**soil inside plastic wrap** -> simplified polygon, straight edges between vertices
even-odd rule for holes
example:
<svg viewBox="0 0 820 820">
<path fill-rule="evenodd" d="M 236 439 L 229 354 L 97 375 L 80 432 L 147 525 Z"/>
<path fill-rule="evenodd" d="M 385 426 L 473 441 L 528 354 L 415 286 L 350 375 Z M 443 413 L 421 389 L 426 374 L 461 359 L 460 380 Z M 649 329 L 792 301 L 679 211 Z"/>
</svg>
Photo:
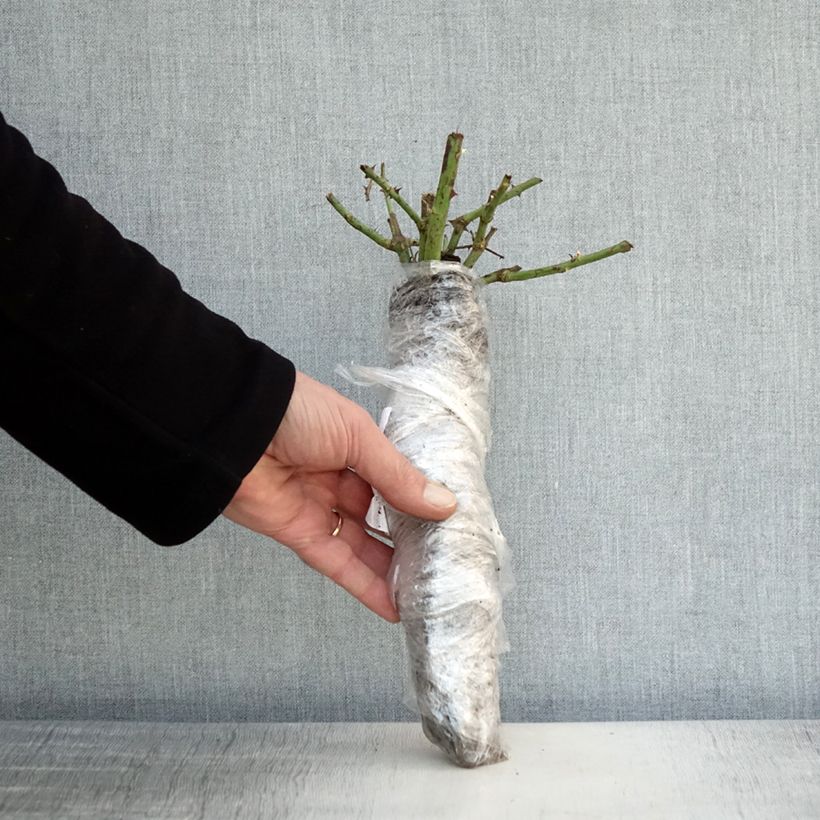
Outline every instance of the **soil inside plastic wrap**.
<svg viewBox="0 0 820 820">
<path fill-rule="evenodd" d="M 429 478 L 446 485 L 458 498 L 457 510 L 442 523 L 412 517 L 384 505 L 395 552 L 390 574 L 391 587 L 404 629 L 416 705 L 425 735 L 460 766 L 474 767 L 507 759 L 500 735 L 499 654 L 508 648 L 501 613 L 501 597 L 513 587 L 506 542 L 498 525 L 484 475 L 485 460 L 490 444 L 488 340 L 486 309 L 481 298 L 481 287 L 471 270 L 453 261 L 427 261 L 401 264 L 402 277 L 391 293 L 388 314 L 389 368 L 353 366 L 336 370 L 357 384 L 387 387 L 392 410 L 384 433 L 407 458 Z"/>
</svg>

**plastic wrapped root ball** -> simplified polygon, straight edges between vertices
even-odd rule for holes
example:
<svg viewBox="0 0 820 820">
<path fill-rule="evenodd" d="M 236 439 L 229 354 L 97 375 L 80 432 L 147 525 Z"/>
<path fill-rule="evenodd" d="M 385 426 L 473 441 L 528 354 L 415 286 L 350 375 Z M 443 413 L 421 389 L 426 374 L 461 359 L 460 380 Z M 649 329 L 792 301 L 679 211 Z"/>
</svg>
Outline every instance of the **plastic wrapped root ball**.
<svg viewBox="0 0 820 820">
<path fill-rule="evenodd" d="M 474 767 L 507 759 L 500 732 L 499 655 L 508 649 L 502 617 L 502 597 L 514 587 L 506 541 L 500 530 L 483 473 L 491 439 L 488 399 L 490 381 L 486 309 L 481 297 L 482 285 L 470 269 L 457 262 L 433 260 L 400 263 L 402 276 L 391 292 L 388 313 L 389 368 L 354 366 L 337 371 L 358 384 L 383 385 L 389 392 L 387 402 L 392 408 L 385 430 L 387 437 L 426 477 L 445 484 L 457 496 L 458 506 L 452 517 L 440 522 L 421 520 L 385 505 L 389 532 L 395 546 L 390 578 L 393 594 L 403 625 L 415 699 L 425 735 L 460 766 Z"/>
</svg>

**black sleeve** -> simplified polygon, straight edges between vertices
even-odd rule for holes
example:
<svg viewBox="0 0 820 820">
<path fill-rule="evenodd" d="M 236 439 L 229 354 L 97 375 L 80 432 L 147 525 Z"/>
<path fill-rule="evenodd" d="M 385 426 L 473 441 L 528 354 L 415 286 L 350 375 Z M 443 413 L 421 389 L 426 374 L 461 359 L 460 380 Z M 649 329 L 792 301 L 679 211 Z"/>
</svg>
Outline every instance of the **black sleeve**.
<svg viewBox="0 0 820 820">
<path fill-rule="evenodd" d="M 0 116 L 0 424 L 11 436 L 153 542 L 167 546 L 183 543 L 198 534 L 221 513 L 273 437 L 290 400 L 296 375 L 293 363 L 243 332 L 236 324 L 213 312 L 181 289 L 179 279 L 142 247 L 126 239 L 84 199 L 68 192 L 57 170 L 35 154 L 24 136 Z"/>
</svg>

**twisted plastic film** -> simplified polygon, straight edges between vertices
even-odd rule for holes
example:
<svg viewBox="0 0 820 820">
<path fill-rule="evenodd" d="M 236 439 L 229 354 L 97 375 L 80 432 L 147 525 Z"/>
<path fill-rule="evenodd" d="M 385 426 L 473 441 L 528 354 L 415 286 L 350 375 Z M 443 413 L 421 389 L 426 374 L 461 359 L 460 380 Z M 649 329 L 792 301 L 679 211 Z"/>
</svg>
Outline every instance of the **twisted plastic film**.
<svg viewBox="0 0 820 820">
<path fill-rule="evenodd" d="M 390 575 L 391 590 L 402 620 L 415 701 L 425 735 L 459 765 L 471 767 L 507 759 L 500 735 L 499 655 L 509 648 L 502 618 L 502 598 L 514 587 L 507 543 L 499 527 L 484 476 L 485 461 L 491 440 L 488 400 L 490 373 L 488 364 L 487 313 L 481 294 L 482 285 L 470 269 L 454 261 L 399 263 L 402 276 L 391 292 L 388 314 L 389 368 L 353 366 L 336 371 L 357 384 L 386 386 L 388 404 L 393 408 L 384 433 L 427 477 L 449 486 L 459 500 L 456 512 L 443 522 L 424 521 L 386 505 L 387 522 L 395 548 Z"/>
</svg>

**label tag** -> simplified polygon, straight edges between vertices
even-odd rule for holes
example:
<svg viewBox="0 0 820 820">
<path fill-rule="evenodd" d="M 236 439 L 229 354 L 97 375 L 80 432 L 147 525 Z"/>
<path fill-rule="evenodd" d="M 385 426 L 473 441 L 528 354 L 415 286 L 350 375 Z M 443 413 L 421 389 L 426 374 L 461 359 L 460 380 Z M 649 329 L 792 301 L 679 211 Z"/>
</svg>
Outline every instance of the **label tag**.
<svg viewBox="0 0 820 820">
<path fill-rule="evenodd" d="M 365 520 L 369 527 L 380 534 L 389 538 L 388 525 L 384 508 L 384 501 L 377 491 L 373 488 L 373 498 L 370 504 Z M 379 423 L 379 429 L 384 432 L 393 407 L 387 406 L 382 411 Z"/>
</svg>

